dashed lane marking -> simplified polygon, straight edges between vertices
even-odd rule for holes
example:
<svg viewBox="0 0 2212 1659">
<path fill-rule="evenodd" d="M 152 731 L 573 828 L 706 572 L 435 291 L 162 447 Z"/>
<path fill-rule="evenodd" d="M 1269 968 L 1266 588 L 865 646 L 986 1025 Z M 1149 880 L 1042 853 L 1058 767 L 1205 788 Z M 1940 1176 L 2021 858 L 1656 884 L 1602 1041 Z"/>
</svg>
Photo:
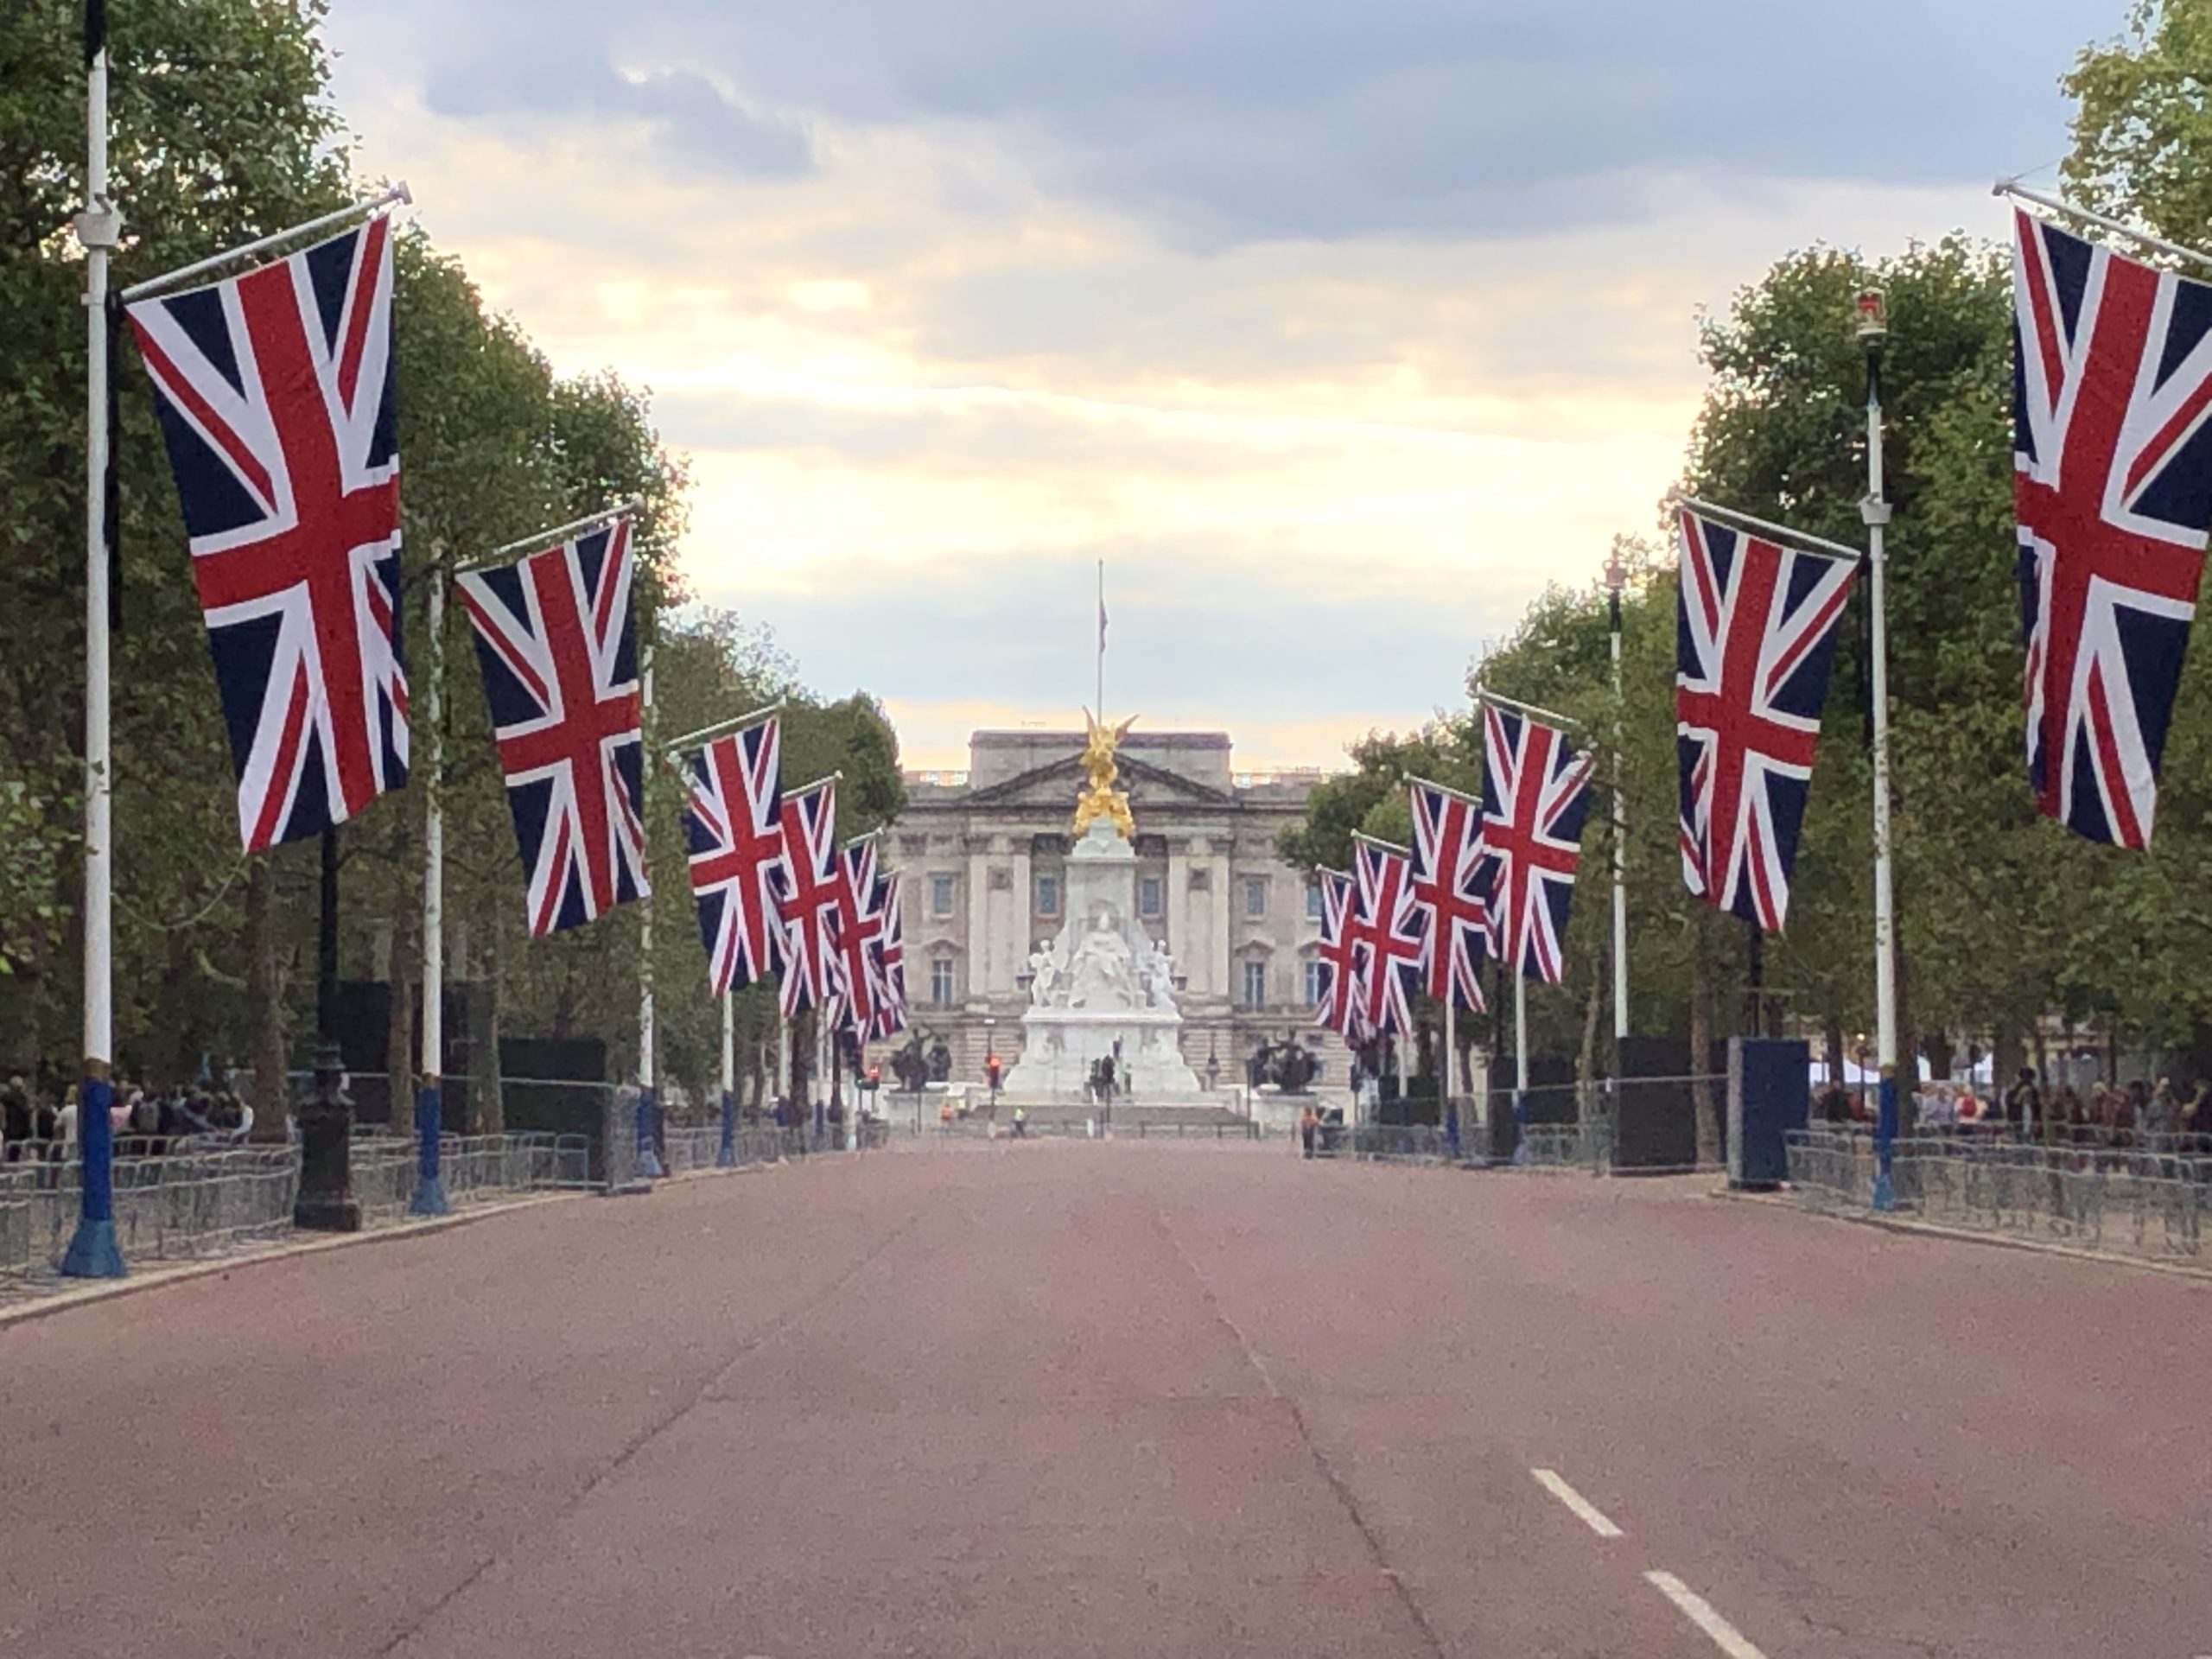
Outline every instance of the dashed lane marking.
<svg viewBox="0 0 2212 1659">
<path fill-rule="evenodd" d="M 1645 1580 L 1659 1590 L 1730 1659 L 1766 1659 L 1764 1654 L 1724 1618 L 1708 1603 L 1672 1574 L 1661 1571 L 1646 1572 Z"/>
<path fill-rule="evenodd" d="M 1546 1468 L 1534 1468 L 1531 1472 L 1535 1480 L 1601 1538 L 1616 1539 L 1624 1535 L 1622 1529 L 1585 1498 L 1555 1471 Z"/>
</svg>

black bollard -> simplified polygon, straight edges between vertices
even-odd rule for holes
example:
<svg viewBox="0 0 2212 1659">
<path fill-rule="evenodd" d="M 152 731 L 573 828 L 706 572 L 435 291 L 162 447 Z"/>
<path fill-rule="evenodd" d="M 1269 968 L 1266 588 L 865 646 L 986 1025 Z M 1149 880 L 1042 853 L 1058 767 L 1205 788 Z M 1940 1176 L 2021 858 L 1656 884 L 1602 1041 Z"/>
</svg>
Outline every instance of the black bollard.
<svg viewBox="0 0 2212 1659">
<path fill-rule="evenodd" d="M 340 1232 L 359 1231 L 362 1224 L 361 1211 L 350 1190 L 350 1146 L 353 1103 L 340 1085 L 343 1071 L 338 1046 L 325 1041 L 317 1047 L 314 1091 L 298 1109 L 302 1163 L 293 1222 L 300 1230 Z"/>
</svg>

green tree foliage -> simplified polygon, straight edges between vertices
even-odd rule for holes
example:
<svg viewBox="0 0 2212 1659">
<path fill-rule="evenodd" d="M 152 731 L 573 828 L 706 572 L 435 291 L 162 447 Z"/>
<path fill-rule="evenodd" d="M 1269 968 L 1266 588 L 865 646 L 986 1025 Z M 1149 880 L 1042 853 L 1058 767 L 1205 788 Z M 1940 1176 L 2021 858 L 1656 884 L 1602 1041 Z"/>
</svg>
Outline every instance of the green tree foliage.
<svg viewBox="0 0 2212 1659">
<path fill-rule="evenodd" d="M 761 626 L 689 605 L 675 555 L 684 525 L 685 472 L 655 434 L 645 396 L 610 373 L 560 377 L 512 320 L 490 313 L 461 266 L 410 228 L 396 243 L 406 642 L 416 709 L 414 782 L 346 827 L 341 974 L 408 983 L 416 970 L 422 836 L 432 741 L 424 696 L 442 652 L 449 978 L 494 981 L 504 1033 L 601 1036 L 623 1069 L 634 1065 L 640 922 L 634 910 L 547 942 L 526 939 L 521 873 L 466 620 L 450 605 L 441 639 L 428 639 L 428 594 L 442 572 L 542 529 L 635 498 L 642 634 L 658 639 L 653 731 L 664 739 L 787 696 L 787 772 L 843 770 L 841 820 L 848 835 L 880 826 L 903 804 L 895 735 L 872 698 L 816 699 Z M 0 671 L 0 1058 L 67 1066 L 76 1050 L 81 733 L 85 349 L 80 262 L 67 226 L 82 195 L 83 81 L 76 0 L 30 0 L 0 15 L 0 409 L 1 604 L 10 641 Z M 255 950 L 226 744 L 171 481 L 143 372 L 127 340 L 116 358 L 124 620 L 115 643 L 118 1041 L 124 1069 L 160 1077 L 262 1046 L 250 1028 Z M 353 196 L 312 0 L 139 0 L 111 9 L 115 194 L 128 219 L 115 276 L 124 285 L 312 216 Z M 657 768 L 648 791 L 649 867 L 660 889 L 654 949 L 665 1070 L 696 1084 L 711 1079 L 720 1046 L 688 889 L 675 774 Z M 316 852 L 308 845 L 277 849 L 261 868 L 277 1010 L 296 1039 L 310 1021 Z M 770 1007 L 758 993 L 746 999 L 749 1030 L 766 1030 Z"/>
</svg>

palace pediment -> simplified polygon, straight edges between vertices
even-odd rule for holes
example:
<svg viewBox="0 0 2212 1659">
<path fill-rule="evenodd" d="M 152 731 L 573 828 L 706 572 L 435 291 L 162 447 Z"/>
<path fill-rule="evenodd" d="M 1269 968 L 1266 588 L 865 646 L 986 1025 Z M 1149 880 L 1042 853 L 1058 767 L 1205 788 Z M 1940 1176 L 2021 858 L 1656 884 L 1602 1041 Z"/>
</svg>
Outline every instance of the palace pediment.
<svg viewBox="0 0 2212 1659">
<path fill-rule="evenodd" d="M 1077 799 L 1087 782 L 1078 753 L 1071 752 L 1065 757 L 969 793 L 962 804 L 969 808 L 1054 810 L 1072 815 Z M 1125 753 L 1117 757 L 1120 785 L 1128 794 L 1141 825 L 1146 804 L 1233 808 L 1237 804 L 1232 795 Z"/>
</svg>

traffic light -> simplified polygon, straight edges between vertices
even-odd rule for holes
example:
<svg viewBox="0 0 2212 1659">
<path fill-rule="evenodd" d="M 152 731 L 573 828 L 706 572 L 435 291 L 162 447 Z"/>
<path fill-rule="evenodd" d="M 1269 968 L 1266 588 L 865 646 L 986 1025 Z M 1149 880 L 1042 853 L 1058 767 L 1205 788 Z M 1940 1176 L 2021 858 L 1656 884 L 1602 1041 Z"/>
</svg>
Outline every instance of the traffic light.
<svg viewBox="0 0 2212 1659">
<path fill-rule="evenodd" d="M 1001 1058 L 995 1053 L 987 1057 L 986 1068 L 989 1089 L 994 1093 L 999 1092 L 1001 1086 L 1002 1067 Z"/>
<path fill-rule="evenodd" d="M 871 1065 L 867 1071 L 864 1085 L 867 1090 L 873 1092 L 880 1088 L 881 1071 L 880 1065 Z"/>
</svg>

